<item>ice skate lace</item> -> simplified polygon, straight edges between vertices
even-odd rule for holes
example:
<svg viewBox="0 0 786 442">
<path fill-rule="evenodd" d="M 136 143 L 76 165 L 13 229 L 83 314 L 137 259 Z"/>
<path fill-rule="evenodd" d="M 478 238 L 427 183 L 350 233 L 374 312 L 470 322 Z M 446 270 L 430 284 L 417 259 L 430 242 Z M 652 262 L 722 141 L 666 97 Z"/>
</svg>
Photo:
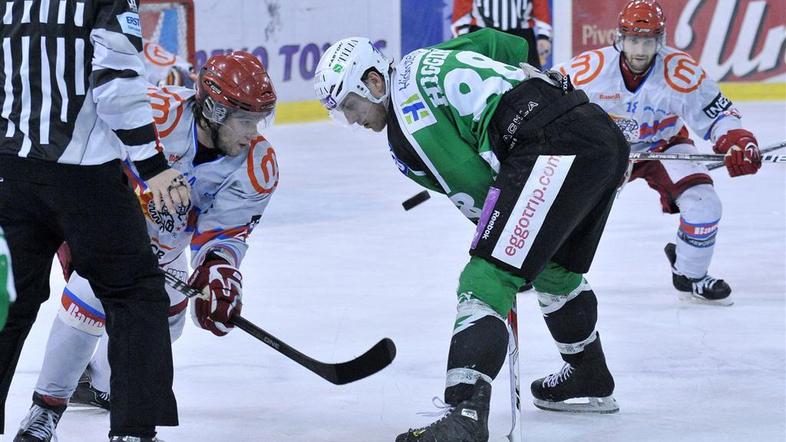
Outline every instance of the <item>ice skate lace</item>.
<svg viewBox="0 0 786 442">
<path fill-rule="evenodd" d="M 543 388 L 547 386 L 552 388 L 567 379 L 572 374 L 573 368 L 569 363 L 566 363 L 559 372 L 550 374 L 546 377 L 542 383 Z"/>
<path fill-rule="evenodd" d="M 704 277 L 698 280 L 693 281 L 692 286 L 693 284 L 693 293 L 699 295 L 703 294 L 707 289 L 711 289 L 715 284 L 719 280 L 708 275 L 705 275 Z"/>
<path fill-rule="evenodd" d="M 429 417 L 442 418 L 446 416 L 456 408 L 446 403 L 440 398 L 436 396 L 432 398 L 432 402 L 433 406 L 439 410 L 435 411 L 428 411 L 418 412 L 417 414 L 422 416 Z"/>
<path fill-rule="evenodd" d="M 104 401 L 109 402 L 110 398 L 110 394 L 107 392 L 101 392 L 100 390 L 96 390 L 98 398 Z"/>
<path fill-rule="evenodd" d="M 22 422 L 20 426 L 24 434 L 32 436 L 44 440 L 51 440 L 53 442 L 57 442 L 57 436 L 55 430 L 59 417 L 55 411 L 35 405 L 33 405 L 27 417 Z"/>
</svg>

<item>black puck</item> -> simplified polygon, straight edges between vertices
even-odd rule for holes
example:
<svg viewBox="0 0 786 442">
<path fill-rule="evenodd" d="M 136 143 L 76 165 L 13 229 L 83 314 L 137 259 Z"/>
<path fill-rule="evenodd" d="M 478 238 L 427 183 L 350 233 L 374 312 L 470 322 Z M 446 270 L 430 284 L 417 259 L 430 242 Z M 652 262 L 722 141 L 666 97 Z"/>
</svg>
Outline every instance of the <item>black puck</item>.
<svg viewBox="0 0 786 442">
<path fill-rule="evenodd" d="M 430 198 L 429 192 L 424 190 L 420 192 L 406 200 L 402 204 L 404 210 L 409 210 L 422 203 Z"/>
</svg>

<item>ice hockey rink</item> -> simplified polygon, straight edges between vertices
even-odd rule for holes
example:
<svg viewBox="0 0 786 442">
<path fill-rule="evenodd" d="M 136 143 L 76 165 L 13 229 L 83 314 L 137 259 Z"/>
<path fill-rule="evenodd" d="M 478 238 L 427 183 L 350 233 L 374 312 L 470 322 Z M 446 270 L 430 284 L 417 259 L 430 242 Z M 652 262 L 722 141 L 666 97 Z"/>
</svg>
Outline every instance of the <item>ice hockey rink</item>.
<svg viewBox="0 0 786 442">
<path fill-rule="evenodd" d="M 421 189 L 398 172 L 390 157 L 384 135 L 319 123 L 276 126 L 266 134 L 277 150 L 281 173 L 278 190 L 250 241 L 252 245 L 241 269 L 244 274 L 244 316 L 303 352 L 323 361 L 342 361 L 358 355 L 386 335 L 396 342 L 399 354 L 391 366 L 376 375 L 346 386 L 333 386 L 238 329 L 221 339 L 188 323 L 182 338 L 174 344 L 175 387 L 180 413 L 180 427 L 160 429 L 159 437 L 168 442 L 242 442 L 392 441 L 398 433 L 434 420 L 416 413 L 436 411 L 430 399 L 442 394 L 448 345 L 455 316 L 455 290 L 474 228 L 445 198 L 438 195 L 407 213 L 400 203 Z M 678 302 L 663 247 L 676 233 L 678 217 L 660 213 L 657 194 L 640 181 L 628 184 L 615 205 L 589 277 L 599 299 L 598 327 L 617 386 L 615 394 L 622 411 L 613 415 L 573 415 L 540 411 L 531 404 L 528 386 L 532 380 L 559 369 L 562 365 L 531 291 L 519 296 L 524 440 L 529 441 L 713 441 L 783 441 L 786 437 L 786 164 L 765 164 L 757 175 L 731 179 L 722 168 L 712 173 L 724 207 L 711 274 L 731 283 L 735 304 L 729 308 Z M 59 296 L 53 296 L 43 307 L 21 357 L 7 405 L 6 442 L 11 440 L 28 407 Z M 762 147 L 786 139 L 786 104 L 782 102 L 750 103 L 739 103 L 745 125 L 755 133 Z M 108 429 L 108 413 L 69 409 L 58 427 L 60 442 L 105 442 Z M 510 397 L 506 364 L 494 384 L 490 429 L 492 440 L 502 440 L 510 428 Z M 56 265 L 51 279 L 53 295 L 62 291 L 63 283 Z"/>
</svg>

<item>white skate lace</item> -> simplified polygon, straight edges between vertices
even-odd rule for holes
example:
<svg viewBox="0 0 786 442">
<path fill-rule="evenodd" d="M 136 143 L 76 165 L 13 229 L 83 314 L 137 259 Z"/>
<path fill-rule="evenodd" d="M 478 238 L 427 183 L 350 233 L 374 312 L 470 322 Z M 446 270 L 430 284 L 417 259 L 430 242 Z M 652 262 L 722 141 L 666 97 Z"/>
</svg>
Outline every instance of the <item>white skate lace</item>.
<svg viewBox="0 0 786 442">
<path fill-rule="evenodd" d="M 23 430 L 23 434 L 30 435 L 43 440 L 49 440 L 50 436 L 52 442 L 57 442 L 57 436 L 55 432 L 56 425 L 59 418 L 54 411 L 37 405 L 33 405 L 28 414 L 20 425 L 20 429 Z"/>
<path fill-rule="evenodd" d="M 542 383 L 543 388 L 547 386 L 552 388 L 563 381 L 567 379 L 572 374 L 573 368 L 569 363 L 565 363 L 565 364 L 559 372 L 550 374 L 546 377 Z"/>
<path fill-rule="evenodd" d="M 708 275 L 705 275 L 702 279 L 696 280 L 692 282 L 693 292 L 694 294 L 701 295 L 703 294 L 705 290 L 709 289 L 719 280 Z"/>
<path fill-rule="evenodd" d="M 432 403 L 434 407 L 438 409 L 437 411 L 429 411 L 417 412 L 417 414 L 422 416 L 429 417 L 441 418 L 446 416 L 456 408 L 446 403 L 440 398 L 435 396 L 432 399 Z"/>
</svg>

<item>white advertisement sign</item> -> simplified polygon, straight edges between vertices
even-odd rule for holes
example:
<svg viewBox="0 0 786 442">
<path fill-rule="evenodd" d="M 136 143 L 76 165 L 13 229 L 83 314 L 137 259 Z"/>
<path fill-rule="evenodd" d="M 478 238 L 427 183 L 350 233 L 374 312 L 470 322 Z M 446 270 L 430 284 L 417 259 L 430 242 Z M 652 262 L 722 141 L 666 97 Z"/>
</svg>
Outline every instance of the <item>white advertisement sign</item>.
<svg viewBox="0 0 786 442">
<path fill-rule="evenodd" d="M 195 0 L 197 65 L 201 65 L 210 55 L 241 49 L 252 53 L 263 61 L 276 88 L 280 102 L 315 100 L 312 82 L 316 66 L 321 55 L 332 42 L 350 36 L 362 36 L 370 38 L 388 56 L 398 59 L 400 55 L 400 0 Z"/>
</svg>

